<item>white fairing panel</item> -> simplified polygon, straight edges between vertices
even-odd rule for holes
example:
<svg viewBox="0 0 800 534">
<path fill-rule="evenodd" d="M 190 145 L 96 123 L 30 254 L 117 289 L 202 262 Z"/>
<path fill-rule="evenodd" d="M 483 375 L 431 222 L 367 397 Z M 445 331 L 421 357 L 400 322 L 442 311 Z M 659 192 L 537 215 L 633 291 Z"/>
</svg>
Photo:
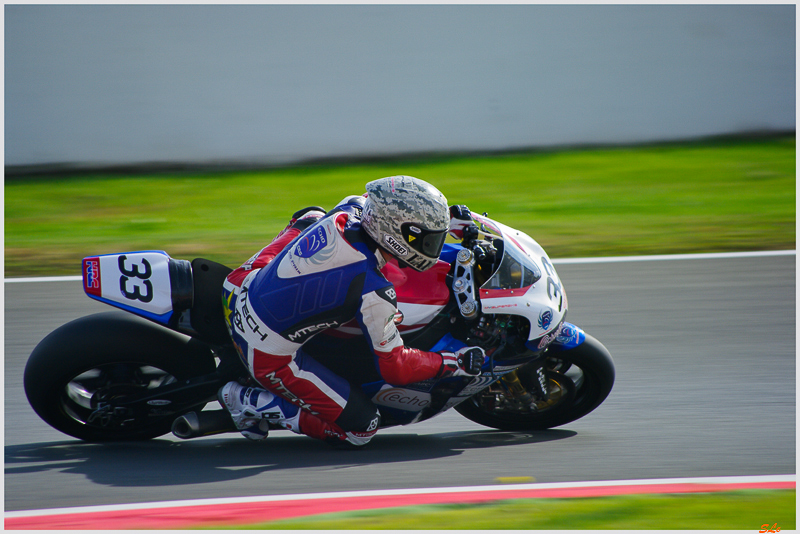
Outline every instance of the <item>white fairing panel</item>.
<svg viewBox="0 0 800 534">
<path fill-rule="evenodd" d="M 97 299 L 137 309 L 159 317 L 172 311 L 172 291 L 169 272 L 169 257 L 166 253 L 158 251 L 149 251 L 107 255 L 84 259 L 84 288 L 87 294 Z"/>
<path fill-rule="evenodd" d="M 479 290 L 482 312 L 490 314 L 503 314 L 523 316 L 529 320 L 531 326 L 529 340 L 542 339 L 545 346 L 552 336 L 566 316 L 568 305 L 567 297 L 560 280 L 549 258 L 541 246 L 532 238 L 524 233 L 487 218 L 472 214 L 473 217 L 485 232 L 503 240 L 503 257 L 497 270 Z"/>
</svg>

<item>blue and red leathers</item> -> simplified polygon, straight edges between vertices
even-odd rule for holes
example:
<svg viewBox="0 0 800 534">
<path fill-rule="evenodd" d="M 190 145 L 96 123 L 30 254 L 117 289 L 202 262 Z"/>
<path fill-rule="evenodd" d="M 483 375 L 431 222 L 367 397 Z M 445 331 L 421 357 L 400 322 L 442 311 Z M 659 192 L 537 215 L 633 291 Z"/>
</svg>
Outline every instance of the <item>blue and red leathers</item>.
<svg viewBox="0 0 800 534">
<path fill-rule="evenodd" d="M 379 272 L 385 261 L 377 247 L 361 228 L 360 206 L 345 204 L 324 215 L 316 210 L 296 219 L 270 244 L 229 275 L 223 287 L 228 309 L 226 316 L 233 341 L 255 381 L 300 410 L 295 431 L 320 439 L 349 439 L 354 435 L 364 443 L 376 432 L 378 423 L 376 407 L 362 392 L 303 352 L 302 345 L 316 334 L 356 320 L 374 353 L 378 370 L 388 383 L 399 386 L 440 376 L 444 368 L 442 355 L 405 347 L 393 319 L 397 311 L 395 287 Z"/>
</svg>

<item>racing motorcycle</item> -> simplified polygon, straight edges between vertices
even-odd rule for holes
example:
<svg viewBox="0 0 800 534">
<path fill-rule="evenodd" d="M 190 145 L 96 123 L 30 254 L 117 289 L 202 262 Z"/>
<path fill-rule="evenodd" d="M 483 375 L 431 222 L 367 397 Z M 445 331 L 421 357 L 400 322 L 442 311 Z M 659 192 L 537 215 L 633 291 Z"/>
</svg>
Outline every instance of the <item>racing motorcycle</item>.
<svg viewBox="0 0 800 534">
<path fill-rule="evenodd" d="M 536 241 L 524 233 L 474 213 L 460 243 L 446 243 L 437 265 L 422 273 L 390 261 L 382 272 L 394 284 L 399 305 L 395 320 L 407 346 L 433 351 L 455 351 L 465 346 L 481 346 L 488 356 L 479 376 L 433 379 L 398 387 L 384 382 L 376 370 L 372 353 L 356 322 L 320 333 L 304 344 L 304 351 L 363 390 L 380 410 L 382 428 L 425 421 L 452 408 L 475 423 L 502 430 L 541 430 L 567 424 L 590 413 L 607 398 L 615 380 L 615 367 L 610 353 L 597 339 L 565 320 L 568 308 L 566 292 L 549 257 Z M 24 390 L 33 409 L 45 422 L 63 433 L 87 441 L 146 440 L 171 432 L 184 439 L 235 431 L 230 415 L 215 403 L 218 389 L 231 380 L 252 380 L 233 345 L 226 326 L 221 286 L 231 268 L 202 258 L 189 261 L 172 258 L 162 250 L 91 256 L 82 260 L 84 290 L 88 296 L 118 309 L 69 321 L 44 338 L 32 352 L 24 373 Z"/>
</svg>

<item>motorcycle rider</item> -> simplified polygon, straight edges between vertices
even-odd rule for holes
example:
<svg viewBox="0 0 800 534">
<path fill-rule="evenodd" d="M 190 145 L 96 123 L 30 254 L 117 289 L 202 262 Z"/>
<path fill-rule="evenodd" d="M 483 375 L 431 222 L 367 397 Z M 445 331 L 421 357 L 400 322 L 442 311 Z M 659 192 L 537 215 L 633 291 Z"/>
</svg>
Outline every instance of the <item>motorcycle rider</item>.
<svg viewBox="0 0 800 534">
<path fill-rule="evenodd" d="M 391 176 L 367 183 L 365 197 L 348 197 L 327 214 L 320 208 L 307 208 L 296 213 L 288 225 L 273 241 L 227 277 L 222 294 L 226 303 L 226 321 L 234 343 L 254 380 L 263 387 L 247 387 L 234 381 L 224 385 L 217 394 L 221 405 L 229 411 L 239 432 L 251 439 L 265 439 L 270 423 L 330 443 L 362 447 L 376 434 L 380 415 L 369 397 L 305 353 L 302 345 L 316 334 L 341 325 L 355 318 L 373 351 L 378 371 L 388 384 L 400 386 L 424 380 L 452 376 L 473 376 L 479 374 L 485 355 L 479 347 L 465 347 L 454 353 L 436 353 L 405 347 L 393 319 L 397 311 L 395 288 L 379 271 L 392 257 L 420 272 L 436 264 L 448 231 L 457 236 L 470 219 L 464 205 L 448 209 L 446 198 L 434 186 L 411 176 Z"/>
</svg>

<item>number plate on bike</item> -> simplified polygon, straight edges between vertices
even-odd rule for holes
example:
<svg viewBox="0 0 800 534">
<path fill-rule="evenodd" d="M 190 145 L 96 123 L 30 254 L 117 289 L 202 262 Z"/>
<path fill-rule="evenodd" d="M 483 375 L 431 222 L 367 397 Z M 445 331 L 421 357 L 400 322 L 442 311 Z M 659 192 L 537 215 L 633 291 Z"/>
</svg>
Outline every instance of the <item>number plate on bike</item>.
<svg viewBox="0 0 800 534">
<path fill-rule="evenodd" d="M 149 251 L 106 255 L 84 258 L 83 263 L 83 279 L 85 292 L 92 298 L 125 308 L 134 308 L 158 316 L 168 313 L 172 310 L 171 287 L 169 271 L 169 257 L 165 252 Z"/>
</svg>

